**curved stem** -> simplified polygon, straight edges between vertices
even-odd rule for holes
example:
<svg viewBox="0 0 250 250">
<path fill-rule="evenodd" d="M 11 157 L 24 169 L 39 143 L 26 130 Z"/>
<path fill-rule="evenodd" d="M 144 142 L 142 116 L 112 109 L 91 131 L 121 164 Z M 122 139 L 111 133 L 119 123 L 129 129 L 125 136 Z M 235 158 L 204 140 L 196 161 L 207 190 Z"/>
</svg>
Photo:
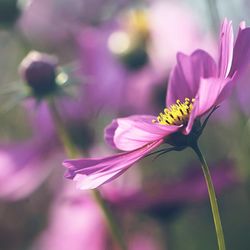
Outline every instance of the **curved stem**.
<svg viewBox="0 0 250 250">
<path fill-rule="evenodd" d="M 114 241 L 118 245 L 120 250 L 126 250 L 127 248 L 124 240 L 119 226 L 114 218 L 112 212 L 105 201 L 102 197 L 100 193 L 96 188 L 94 191 L 93 189 L 93 196 L 101 209 L 103 214 L 104 215 L 107 226 Z M 78 156 L 79 154 L 72 142 L 66 130 L 60 115 L 58 111 L 55 103 L 53 99 L 51 99 L 48 103 L 51 114 L 54 120 L 55 125 L 59 138 L 63 145 L 66 153 L 69 158 L 73 158 Z"/>
<path fill-rule="evenodd" d="M 195 152 L 199 159 L 201 163 L 203 172 L 206 182 L 209 195 L 210 202 L 212 211 L 215 228 L 217 237 L 218 245 L 219 250 L 225 250 L 225 244 L 223 231 L 219 212 L 217 201 L 213 184 L 209 169 L 205 159 L 202 153 L 199 148 L 198 144 L 194 144 L 196 145 L 192 145 L 192 148 Z"/>
</svg>

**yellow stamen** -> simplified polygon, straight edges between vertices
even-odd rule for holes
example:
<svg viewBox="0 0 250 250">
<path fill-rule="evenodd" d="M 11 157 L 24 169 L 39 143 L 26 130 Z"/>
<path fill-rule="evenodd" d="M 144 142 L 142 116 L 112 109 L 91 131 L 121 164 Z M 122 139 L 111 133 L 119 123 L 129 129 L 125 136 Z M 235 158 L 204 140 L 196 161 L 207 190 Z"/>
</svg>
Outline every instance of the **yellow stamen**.
<svg viewBox="0 0 250 250">
<path fill-rule="evenodd" d="M 177 125 L 186 124 L 189 118 L 191 112 L 193 108 L 193 104 L 195 100 L 194 98 L 190 100 L 189 98 L 185 98 L 185 100 L 186 101 L 182 102 L 179 100 L 176 101 L 176 104 L 171 105 L 169 108 L 165 108 L 164 111 L 164 113 L 160 113 L 156 120 L 152 120 L 153 123 L 158 123 L 162 125 Z"/>
</svg>

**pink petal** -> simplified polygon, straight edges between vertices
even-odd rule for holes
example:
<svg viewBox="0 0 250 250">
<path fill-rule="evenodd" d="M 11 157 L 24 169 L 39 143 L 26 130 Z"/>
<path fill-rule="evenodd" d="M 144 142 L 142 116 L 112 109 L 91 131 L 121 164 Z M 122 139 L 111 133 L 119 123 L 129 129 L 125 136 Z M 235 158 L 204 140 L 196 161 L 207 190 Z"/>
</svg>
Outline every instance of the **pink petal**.
<svg viewBox="0 0 250 250">
<path fill-rule="evenodd" d="M 170 106 L 171 104 L 175 103 L 178 98 L 182 101 L 187 97 L 191 99 L 195 97 L 197 93 L 199 86 L 200 82 L 200 78 L 207 78 L 212 77 L 216 75 L 216 65 L 212 57 L 206 52 L 202 50 L 197 50 L 190 55 L 190 56 L 180 53 L 177 54 L 177 65 L 173 69 L 171 73 L 169 82 L 168 91 L 166 102 L 166 106 Z"/>
<path fill-rule="evenodd" d="M 208 78 L 210 79 L 203 79 L 202 78 L 201 83 L 197 97 L 197 107 L 198 105 L 197 115 L 200 116 L 207 112 L 213 107 L 217 105 L 222 101 L 228 96 L 230 92 L 227 90 L 231 89 L 233 83 L 232 79 Z M 223 95 L 221 94 L 224 93 Z"/>
<path fill-rule="evenodd" d="M 186 136 L 187 135 L 191 132 L 192 128 L 193 125 L 195 120 L 198 116 L 198 109 L 199 107 L 195 102 L 193 110 L 191 112 L 188 123 L 186 127 L 183 132 Z"/>
<path fill-rule="evenodd" d="M 241 23 L 237 37 L 235 42 L 233 58 L 232 65 L 229 75 L 231 78 L 236 71 L 239 73 L 246 68 L 244 67 L 247 66 L 250 61 L 250 45 L 249 47 L 250 41 L 250 28 L 244 28 L 244 23 Z"/>
<path fill-rule="evenodd" d="M 87 159 L 89 158 L 74 160 L 67 160 L 63 162 L 63 165 L 69 169 L 66 173 L 66 177 L 77 181 L 77 184 L 80 189 L 93 189 L 116 178 L 124 172 L 135 163 L 155 148 L 159 146 L 164 140 L 159 140 L 151 143 L 143 147 L 133 151 L 119 154 L 109 157 L 94 159 Z"/>
<path fill-rule="evenodd" d="M 225 19 L 221 27 L 220 38 L 219 58 L 219 62 L 218 66 L 219 71 L 218 72 L 220 77 L 226 78 L 228 75 L 232 64 L 233 52 L 233 35 L 232 22 Z"/>
<path fill-rule="evenodd" d="M 215 78 L 211 78 L 207 79 L 201 79 L 201 83 L 198 94 L 197 99 L 197 104 L 198 108 L 197 113 L 198 116 L 202 115 L 208 111 L 214 106 L 217 104 L 217 99 L 219 96 L 227 80 L 223 79 Z"/>
<path fill-rule="evenodd" d="M 184 134 L 189 134 L 192 128 L 195 119 L 210 111 L 213 107 L 217 106 L 222 101 L 230 94 L 234 83 L 233 79 L 207 78 L 209 79 L 201 79 L 201 83 L 197 95 L 195 99 L 194 107 L 191 113 L 188 124 L 184 132 Z"/>
<path fill-rule="evenodd" d="M 109 144 L 114 145 L 119 149 L 125 151 L 129 151 L 137 149 L 142 147 L 147 144 L 157 140 L 161 139 L 170 134 L 177 131 L 181 127 L 177 126 L 169 126 L 161 125 L 151 122 L 157 117 L 145 115 L 135 115 L 129 117 L 123 118 L 119 118 L 113 121 L 110 126 L 107 127 L 105 137 L 109 143 Z"/>
<path fill-rule="evenodd" d="M 111 147 L 116 148 L 116 146 L 113 139 L 116 128 L 117 130 L 118 125 L 117 120 L 114 120 L 105 128 L 104 133 L 104 138 L 108 145 L 109 144 Z"/>
</svg>

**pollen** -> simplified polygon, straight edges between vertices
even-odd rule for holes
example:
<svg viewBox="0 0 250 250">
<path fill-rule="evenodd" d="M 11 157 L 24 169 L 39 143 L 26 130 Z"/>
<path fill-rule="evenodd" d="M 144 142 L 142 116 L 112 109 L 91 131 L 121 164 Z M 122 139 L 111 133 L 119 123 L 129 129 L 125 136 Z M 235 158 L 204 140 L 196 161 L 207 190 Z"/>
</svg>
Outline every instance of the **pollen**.
<svg viewBox="0 0 250 250">
<path fill-rule="evenodd" d="M 157 123 L 163 125 L 180 125 L 185 124 L 187 123 L 191 112 L 193 108 L 193 104 L 195 100 L 193 97 L 193 99 L 185 98 L 185 100 L 186 101 L 182 102 L 179 100 L 176 101 L 176 103 L 167 108 L 164 109 L 164 112 L 162 112 L 157 116 L 157 120 L 152 120 L 153 123 Z"/>
</svg>

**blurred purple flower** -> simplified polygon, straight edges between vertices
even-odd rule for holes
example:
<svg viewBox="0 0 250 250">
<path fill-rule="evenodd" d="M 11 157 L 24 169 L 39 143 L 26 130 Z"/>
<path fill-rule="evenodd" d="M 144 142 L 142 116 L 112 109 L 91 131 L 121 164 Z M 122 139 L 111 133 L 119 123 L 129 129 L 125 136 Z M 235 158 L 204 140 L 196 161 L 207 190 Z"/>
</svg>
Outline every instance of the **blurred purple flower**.
<svg viewBox="0 0 250 250">
<path fill-rule="evenodd" d="M 47 160 L 51 158 L 52 154 L 56 154 L 56 151 L 52 149 L 54 149 L 55 140 L 49 136 L 45 136 L 47 137 L 41 138 L 36 137 L 26 141 L 22 142 L 11 143 L 0 145 L 0 161 L 1 165 L 0 178 L 0 198 L 8 200 L 15 200 L 23 198 L 27 196 L 37 188 L 41 184 L 51 171 L 53 169 L 51 166 L 52 163 Z"/>
<path fill-rule="evenodd" d="M 81 67 L 81 72 L 80 73 L 86 79 L 86 83 L 82 87 L 83 100 L 90 105 L 83 105 L 82 108 L 92 111 L 93 107 L 95 110 L 109 109 L 115 109 L 120 106 L 121 100 L 121 95 L 123 88 L 125 73 L 122 67 L 108 50 L 106 42 L 108 38 L 110 31 L 113 27 L 108 26 L 97 28 L 85 27 L 76 37 L 77 46 L 79 50 L 79 59 Z"/>
<path fill-rule="evenodd" d="M 42 41 L 41 45 L 49 45 L 59 43 L 63 43 L 61 42 L 69 38 L 69 36 L 74 29 L 75 23 L 70 22 L 69 16 L 65 16 L 65 20 L 60 15 L 59 11 L 56 11 L 57 8 L 56 1 L 46 0 L 42 1 L 32 0 L 28 1 L 19 20 L 18 25 L 22 32 L 29 40 L 34 41 L 38 43 Z M 75 1 L 73 1 L 74 6 Z"/>
<path fill-rule="evenodd" d="M 65 186 L 60 192 L 53 205 L 49 218 L 49 225 L 39 237 L 34 245 L 36 249 L 48 250 L 53 249 L 69 249 L 69 245 L 73 250 L 81 249 L 97 250 L 114 249 L 109 243 L 109 235 L 100 211 L 90 193 L 77 190 L 71 186 Z M 152 213 L 156 212 L 159 217 L 161 211 L 166 217 L 171 212 L 170 208 L 174 207 L 178 211 L 186 205 L 195 202 L 201 202 L 208 198 L 206 187 L 202 172 L 199 168 L 192 166 L 194 171 L 190 171 L 176 181 L 147 183 L 143 186 L 138 183 L 138 179 L 130 179 L 135 177 L 134 173 L 125 175 L 115 182 L 110 183 L 101 190 L 103 196 L 112 208 L 113 213 L 118 214 L 123 227 L 126 228 L 126 212 L 130 213 L 137 212 Z M 154 237 L 154 231 L 159 225 L 155 223 L 150 227 L 142 228 L 134 232 L 126 234 L 129 250 L 150 249 L 148 250 L 165 249 Z M 220 194 L 227 189 L 239 183 L 239 179 L 231 162 L 222 162 L 217 164 L 212 170 L 212 176 L 217 192 Z M 132 185 L 138 185 L 131 191 L 131 181 L 128 186 L 128 180 L 132 181 Z M 93 242 L 93 235 L 96 237 Z"/>
<path fill-rule="evenodd" d="M 188 56 L 181 53 L 177 54 L 177 65 L 172 69 L 166 100 L 166 109 L 157 117 L 153 116 L 139 115 L 116 119 L 106 128 L 106 138 L 107 142 L 116 148 L 127 152 L 109 157 L 90 159 L 86 158 L 73 160 L 67 160 L 62 164 L 68 168 L 65 177 L 76 180 L 80 189 L 93 189 L 116 178 L 123 173 L 136 162 L 163 143 L 166 142 L 176 147 L 177 151 L 183 149 L 190 145 L 190 140 L 197 140 L 203 130 L 199 119 L 213 109 L 229 95 L 234 84 L 233 83 L 238 74 L 245 65 L 247 61 L 250 48 L 246 44 L 250 42 L 250 29 L 246 28 L 239 31 L 235 44 L 233 45 L 232 23 L 225 20 L 221 28 L 220 38 L 219 59 L 217 65 L 209 54 L 202 50 L 197 50 Z M 244 48 L 245 54 L 241 53 Z"/>
<path fill-rule="evenodd" d="M 18 23 L 18 27 L 27 39 L 39 44 L 41 46 L 58 47 L 58 44 L 62 44 L 69 41 L 82 25 L 87 24 L 96 24 L 113 17 L 118 10 L 128 5 L 130 1 L 126 0 L 120 0 L 116 1 L 112 0 L 73 0 L 75 1 L 65 0 L 60 1 L 54 0 L 31 0 L 24 6 L 23 11 Z"/>
<path fill-rule="evenodd" d="M 107 234 L 105 224 L 103 220 L 101 212 L 93 199 L 89 193 L 82 194 L 80 195 L 67 189 L 61 193 L 55 202 L 52 208 L 49 219 L 49 227 L 41 235 L 35 244 L 35 249 L 48 250 L 57 249 L 66 250 L 70 249 L 79 250 L 85 249 L 92 250 L 98 250 L 105 249 Z"/>
<path fill-rule="evenodd" d="M 176 181 L 170 181 L 166 183 L 157 182 L 153 181 L 138 189 L 131 193 L 126 194 L 121 193 L 119 196 L 109 195 L 107 198 L 111 204 L 120 211 L 157 211 L 161 210 L 166 212 L 168 207 L 182 207 L 188 204 L 196 202 L 200 202 L 208 198 L 206 184 L 201 170 L 194 165 L 190 166 L 181 178 Z M 220 194 L 226 190 L 240 183 L 240 178 L 235 169 L 233 162 L 227 161 L 222 161 L 212 165 L 211 174 L 217 194 Z"/>
<path fill-rule="evenodd" d="M 66 186 L 66 188 L 62 191 L 55 201 L 51 210 L 48 228 L 44 230 L 34 244 L 34 249 L 48 250 L 53 249 L 59 249 L 66 250 L 70 248 L 77 250 L 85 249 L 92 250 L 116 249 L 110 242 L 108 231 L 105 225 L 101 211 L 90 193 L 86 193 L 78 192 L 70 186 Z M 152 237 L 147 236 L 140 232 L 131 239 L 129 239 L 129 250 L 140 249 L 160 249 Z M 144 248 L 146 243 L 149 243 L 148 248 Z M 95 239 L 93 241 L 93 235 Z"/>
<path fill-rule="evenodd" d="M 181 6 L 173 4 L 165 4 L 161 1 L 157 1 L 144 8 L 140 7 L 121 12 L 114 20 L 97 27 L 83 27 L 79 33 L 76 33 L 76 41 L 79 52 L 79 59 L 81 67 L 81 73 L 88 81 L 87 86 L 84 86 L 85 98 L 93 95 L 97 96 L 99 101 L 91 107 L 98 105 L 117 112 L 123 115 L 128 115 L 138 113 L 144 113 L 149 114 L 162 108 L 163 98 L 155 104 L 155 97 L 158 93 L 159 88 L 165 88 L 162 83 L 167 81 L 169 70 L 175 60 L 175 54 L 177 50 L 191 51 L 197 47 L 209 47 L 209 51 L 213 51 L 212 39 L 202 36 L 200 29 L 195 21 L 191 18 L 192 14 L 190 10 Z M 175 23 L 179 27 L 173 32 L 171 23 Z M 185 12 L 185 22 L 178 16 L 183 16 Z"/>
<path fill-rule="evenodd" d="M 193 10 L 180 2 L 167 1 L 163 1 L 152 1 L 148 13 L 148 20 L 150 36 L 149 51 L 150 60 L 155 69 L 157 70 L 158 74 L 165 75 L 167 71 L 171 69 L 172 65 L 175 63 L 176 53 L 179 51 L 189 54 L 197 48 L 205 49 L 212 55 L 216 55 L 216 43 L 212 36 L 212 34 L 208 33 L 201 29 L 200 22 L 194 18 Z"/>
<path fill-rule="evenodd" d="M 157 85 L 158 77 L 152 68 L 147 65 L 141 69 L 136 71 L 128 71 L 117 58 L 111 52 L 108 47 L 107 43 L 110 36 L 113 32 L 116 26 L 113 23 L 99 28 L 94 28 L 86 27 L 77 37 L 77 42 L 79 50 L 79 62 L 81 66 L 80 77 L 86 78 L 86 82 L 82 87 L 83 100 L 89 105 L 82 105 L 82 109 L 86 109 L 86 112 L 96 112 L 93 110 L 100 110 L 104 114 L 104 110 L 110 112 L 133 112 L 148 112 L 151 102 L 150 97 L 152 93 L 152 88 Z M 135 94 L 136 93 L 137 103 L 134 102 Z"/>
</svg>

